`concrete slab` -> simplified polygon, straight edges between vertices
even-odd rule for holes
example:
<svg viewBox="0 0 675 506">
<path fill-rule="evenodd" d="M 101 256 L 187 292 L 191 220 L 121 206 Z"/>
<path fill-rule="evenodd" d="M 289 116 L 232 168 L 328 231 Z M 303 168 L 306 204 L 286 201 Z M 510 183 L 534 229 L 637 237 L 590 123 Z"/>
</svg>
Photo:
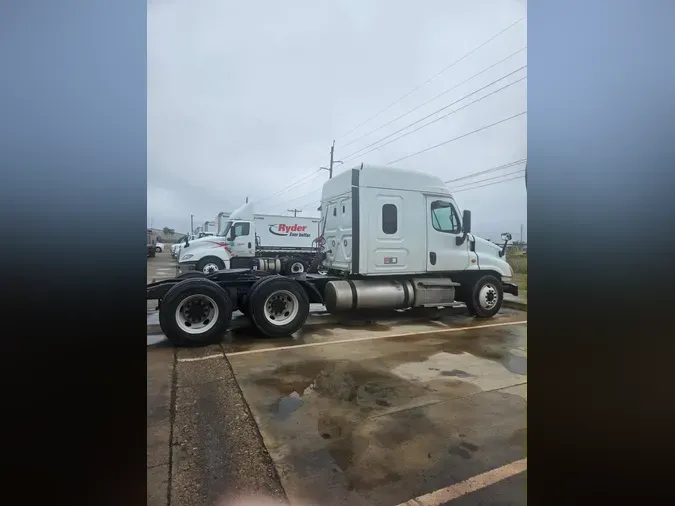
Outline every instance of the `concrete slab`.
<svg viewBox="0 0 675 506">
<path fill-rule="evenodd" d="M 155 348 L 147 356 L 147 505 L 166 506 L 168 498 L 170 449 L 171 419 L 172 381 L 174 361 L 174 350 L 170 348 Z"/>
<path fill-rule="evenodd" d="M 271 347 L 263 353 L 247 353 L 240 344 L 228 358 L 265 441 L 290 500 L 311 504 L 398 504 L 525 457 L 526 409 L 526 353 L 526 324 L 448 333 L 443 332 L 312 346 Z M 304 337 L 311 343 L 324 336 L 308 335 Z M 523 491 L 511 491 L 525 504 Z M 360 336 L 378 331 L 359 330 Z M 257 342 L 247 350 L 256 350 Z"/>
<path fill-rule="evenodd" d="M 170 452 L 171 430 L 170 422 L 166 424 L 156 424 L 152 425 L 147 428 L 147 467 L 152 467 L 160 465 L 168 465 L 170 462 Z"/>
<path fill-rule="evenodd" d="M 169 464 L 152 467 L 147 469 L 147 506 L 168 506 L 169 467 Z"/>
<path fill-rule="evenodd" d="M 504 297 L 503 307 L 520 310 L 523 311 L 527 311 L 527 297 L 519 296 L 517 297 L 510 294 L 505 294 Z"/>
<path fill-rule="evenodd" d="M 219 359 L 189 362 L 177 362 L 176 395 L 173 431 L 171 481 L 171 503 L 183 505 L 213 505 L 219 501 L 232 499 L 242 494 L 257 492 L 272 498 L 284 500 L 285 496 L 273 465 L 225 357 Z M 188 355 L 194 350 L 180 350 L 179 358 L 200 358 Z"/>
</svg>

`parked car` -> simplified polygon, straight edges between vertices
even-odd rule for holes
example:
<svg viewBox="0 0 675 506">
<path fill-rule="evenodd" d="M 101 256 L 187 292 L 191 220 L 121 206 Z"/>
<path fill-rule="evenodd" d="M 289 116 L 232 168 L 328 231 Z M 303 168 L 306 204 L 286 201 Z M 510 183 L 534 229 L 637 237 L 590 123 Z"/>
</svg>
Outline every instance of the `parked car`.
<svg viewBox="0 0 675 506">
<path fill-rule="evenodd" d="M 156 242 L 155 245 L 155 252 L 159 253 L 164 251 L 164 243 L 158 242 Z"/>
</svg>

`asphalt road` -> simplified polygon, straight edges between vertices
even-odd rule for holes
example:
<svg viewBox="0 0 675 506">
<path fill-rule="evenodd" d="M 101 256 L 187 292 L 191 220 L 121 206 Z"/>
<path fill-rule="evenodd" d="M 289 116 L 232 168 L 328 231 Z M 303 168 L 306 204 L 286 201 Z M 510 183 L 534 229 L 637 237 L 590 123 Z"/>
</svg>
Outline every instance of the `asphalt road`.
<svg viewBox="0 0 675 506">
<path fill-rule="evenodd" d="M 148 340 L 148 505 L 210 505 L 247 494 L 258 494 L 294 504 L 370 504 L 397 505 L 418 498 L 416 504 L 526 504 L 526 436 L 527 372 L 526 313 L 506 308 L 493 320 L 475 320 L 459 309 L 446 312 L 438 321 L 421 320 L 401 315 L 388 315 L 365 321 L 336 322 L 318 317 L 293 339 L 271 340 L 255 336 L 243 326 L 226 336 L 222 344 L 198 349 L 172 349 L 158 335 Z M 161 256 L 149 260 L 149 270 L 164 268 Z"/>
</svg>

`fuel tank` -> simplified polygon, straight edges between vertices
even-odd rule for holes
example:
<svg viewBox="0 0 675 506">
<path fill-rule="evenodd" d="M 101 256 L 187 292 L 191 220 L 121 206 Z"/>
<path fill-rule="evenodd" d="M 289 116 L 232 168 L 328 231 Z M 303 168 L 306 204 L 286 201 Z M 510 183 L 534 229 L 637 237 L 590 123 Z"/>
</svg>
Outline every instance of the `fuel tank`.
<svg viewBox="0 0 675 506">
<path fill-rule="evenodd" d="M 257 264 L 258 269 L 262 271 L 278 273 L 281 272 L 281 262 L 279 259 L 271 258 L 260 258 L 256 260 L 258 265 Z"/>
<path fill-rule="evenodd" d="M 356 309 L 404 309 L 412 306 L 415 297 L 413 287 L 410 281 L 406 280 L 341 280 L 328 282 L 325 289 L 325 305 L 328 312 L 334 313 Z"/>
</svg>

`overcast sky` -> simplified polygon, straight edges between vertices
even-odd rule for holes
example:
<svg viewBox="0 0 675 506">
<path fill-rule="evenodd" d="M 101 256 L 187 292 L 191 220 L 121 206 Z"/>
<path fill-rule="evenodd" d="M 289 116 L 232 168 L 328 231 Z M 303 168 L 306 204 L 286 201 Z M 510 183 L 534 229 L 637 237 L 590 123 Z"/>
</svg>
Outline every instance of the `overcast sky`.
<svg viewBox="0 0 675 506">
<path fill-rule="evenodd" d="M 335 172 L 364 163 L 384 164 L 526 111 L 527 80 L 520 81 L 431 125 L 372 152 L 350 154 L 527 65 L 527 49 L 389 125 L 382 126 L 526 46 L 526 19 L 351 133 L 347 133 L 527 14 L 525 0 L 334 0 L 329 2 L 261 0 L 239 1 L 211 0 L 148 0 L 148 224 L 187 231 L 193 213 L 196 225 L 241 205 L 247 196 L 256 202 L 256 212 L 284 213 L 295 206 L 316 217 L 321 185 L 328 177 L 328 172 L 312 173 L 329 162 L 330 143 L 336 139 L 336 159 L 350 159 Z M 527 157 L 526 114 L 392 165 L 419 170 L 450 180 Z M 524 179 L 489 185 L 521 174 L 522 165 L 449 184 L 461 208 L 473 211 L 474 233 L 494 239 L 504 230 L 519 238 L 521 224 L 526 227 L 526 192 Z M 525 68 L 401 133 L 405 133 L 526 76 Z M 352 144 L 346 144 L 376 129 L 379 129 Z M 300 184 L 269 198 L 295 182 Z"/>
</svg>

